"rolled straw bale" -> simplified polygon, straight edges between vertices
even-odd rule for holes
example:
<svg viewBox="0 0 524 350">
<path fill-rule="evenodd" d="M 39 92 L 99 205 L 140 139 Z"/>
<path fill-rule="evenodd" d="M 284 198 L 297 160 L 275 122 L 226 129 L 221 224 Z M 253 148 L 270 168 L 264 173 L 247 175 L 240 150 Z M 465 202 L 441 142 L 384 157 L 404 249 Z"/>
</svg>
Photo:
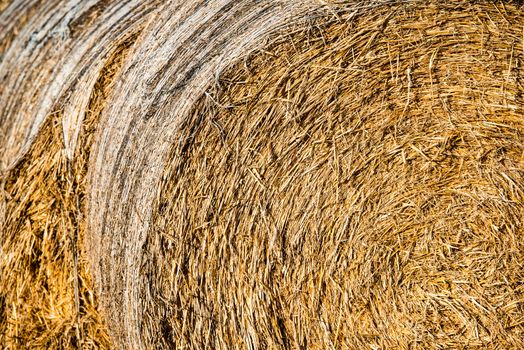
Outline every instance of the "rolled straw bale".
<svg viewBox="0 0 524 350">
<path fill-rule="evenodd" d="M 2 197 L 0 204 L 0 344 L 4 347 L 88 348 L 361 349 L 524 348 L 524 125 L 523 108 L 524 12 L 519 2 L 463 1 L 277 1 L 273 0 L 149 1 L 49 1 L 0 1 L 0 106 Z"/>
</svg>

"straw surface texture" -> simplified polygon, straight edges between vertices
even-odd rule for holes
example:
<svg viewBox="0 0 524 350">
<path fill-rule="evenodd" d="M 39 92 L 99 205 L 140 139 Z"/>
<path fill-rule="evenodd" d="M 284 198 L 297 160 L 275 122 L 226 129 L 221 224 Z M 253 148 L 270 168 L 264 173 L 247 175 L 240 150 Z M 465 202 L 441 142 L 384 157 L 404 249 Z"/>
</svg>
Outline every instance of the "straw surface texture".
<svg viewBox="0 0 524 350">
<path fill-rule="evenodd" d="M 524 9 L 518 2 L 464 1 L 288 1 L 278 0 L 104 1 L 0 1 L 0 348 L 240 349 L 523 349 L 524 341 Z"/>
</svg>

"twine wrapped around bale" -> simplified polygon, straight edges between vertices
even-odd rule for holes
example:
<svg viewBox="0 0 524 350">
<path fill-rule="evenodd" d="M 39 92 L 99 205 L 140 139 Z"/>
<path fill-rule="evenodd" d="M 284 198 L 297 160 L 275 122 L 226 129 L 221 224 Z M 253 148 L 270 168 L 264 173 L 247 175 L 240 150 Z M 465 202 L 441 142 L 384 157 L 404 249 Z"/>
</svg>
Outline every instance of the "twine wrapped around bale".
<svg viewBox="0 0 524 350">
<path fill-rule="evenodd" d="M 360 349 L 524 348 L 524 80 L 524 11 L 518 2 L 463 1 L 277 1 L 273 0 L 151 1 L 23 1 L 0 2 L 0 171 L 0 345 L 5 348 L 33 348 Z"/>
</svg>

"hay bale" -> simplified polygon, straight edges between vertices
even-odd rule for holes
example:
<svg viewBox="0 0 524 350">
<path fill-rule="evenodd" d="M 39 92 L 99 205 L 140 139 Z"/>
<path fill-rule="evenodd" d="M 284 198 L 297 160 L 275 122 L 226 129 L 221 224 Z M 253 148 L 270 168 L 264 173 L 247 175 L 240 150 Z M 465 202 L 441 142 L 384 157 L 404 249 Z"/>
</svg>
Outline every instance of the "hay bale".
<svg viewBox="0 0 524 350">
<path fill-rule="evenodd" d="M 0 273 L 9 277 L 0 284 L 0 345 L 15 347 L 34 337 L 33 346 L 109 346 L 102 317 L 115 348 L 356 348 L 524 348 L 523 295 L 524 133 L 522 67 L 524 56 L 524 16 L 518 3 L 415 1 L 334 2 L 242 1 L 216 0 L 137 4 L 138 14 L 118 6 L 76 8 L 76 15 L 92 13 L 80 36 L 66 36 L 70 47 L 83 48 L 87 56 L 62 57 L 60 62 L 77 59 L 77 68 L 57 76 L 51 71 L 33 88 L 28 80 L 43 63 L 24 61 L 30 71 L 24 77 L 10 72 L 25 34 L 9 38 L 5 59 L 0 59 L 0 73 L 8 78 L 0 99 L 7 107 L 2 115 L 3 210 Z M 36 93 L 29 110 L 21 112 L 21 102 Z M 112 18 L 120 33 L 102 30 Z M 89 38 L 105 38 L 93 47 Z M 16 8 L 11 3 L 0 16 Z M 28 19 L 23 26 L 36 25 Z"/>
</svg>

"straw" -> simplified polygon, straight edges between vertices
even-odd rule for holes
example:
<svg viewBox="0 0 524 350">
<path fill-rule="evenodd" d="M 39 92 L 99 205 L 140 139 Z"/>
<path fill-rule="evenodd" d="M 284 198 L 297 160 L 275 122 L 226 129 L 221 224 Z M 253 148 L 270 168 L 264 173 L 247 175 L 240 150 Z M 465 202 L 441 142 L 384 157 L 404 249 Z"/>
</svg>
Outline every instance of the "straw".
<svg viewBox="0 0 524 350">
<path fill-rule="evenodd" d="M 84 72 L 72 70 L 64 77 L 36 82 L 42 89 L 63 80 L 63 91 L 42 93 L 54 102 L 40 125 L 38 102 L 26 111 L 16 104 L 29 84 L 15 84 L 8 72 L 14 60 L 0 60 L 0 72 L 9 77 L 9 84 L 0 91 L 0 101 L 6 101 L 3 132 L 0 219 L 0 343 L 3 348 L 348 349 L 524 349 L 524 130 L 523 107 L 524 13 L 520 2 L 461 1 L 213 1 L 143 2 L 137 15 L 108 16 L 119 6 L 77 8 L 77 18 L 88 12 L 92 19 L 78 22 L 86 33 L 102 18 L 126 18 L 117 35 L 105 34 L 104 56 L 79 44 L 90 36 L 71 37 L 71 47 L 82 47 L 89 53 Z M 14 34 L 5 43 L 11 58 L 20 39 Z M 16 125 L 37 126 L 35 134 L 14 129 Z M 11 3 L 3 11 L 14 11 Z"/>
</svg>

